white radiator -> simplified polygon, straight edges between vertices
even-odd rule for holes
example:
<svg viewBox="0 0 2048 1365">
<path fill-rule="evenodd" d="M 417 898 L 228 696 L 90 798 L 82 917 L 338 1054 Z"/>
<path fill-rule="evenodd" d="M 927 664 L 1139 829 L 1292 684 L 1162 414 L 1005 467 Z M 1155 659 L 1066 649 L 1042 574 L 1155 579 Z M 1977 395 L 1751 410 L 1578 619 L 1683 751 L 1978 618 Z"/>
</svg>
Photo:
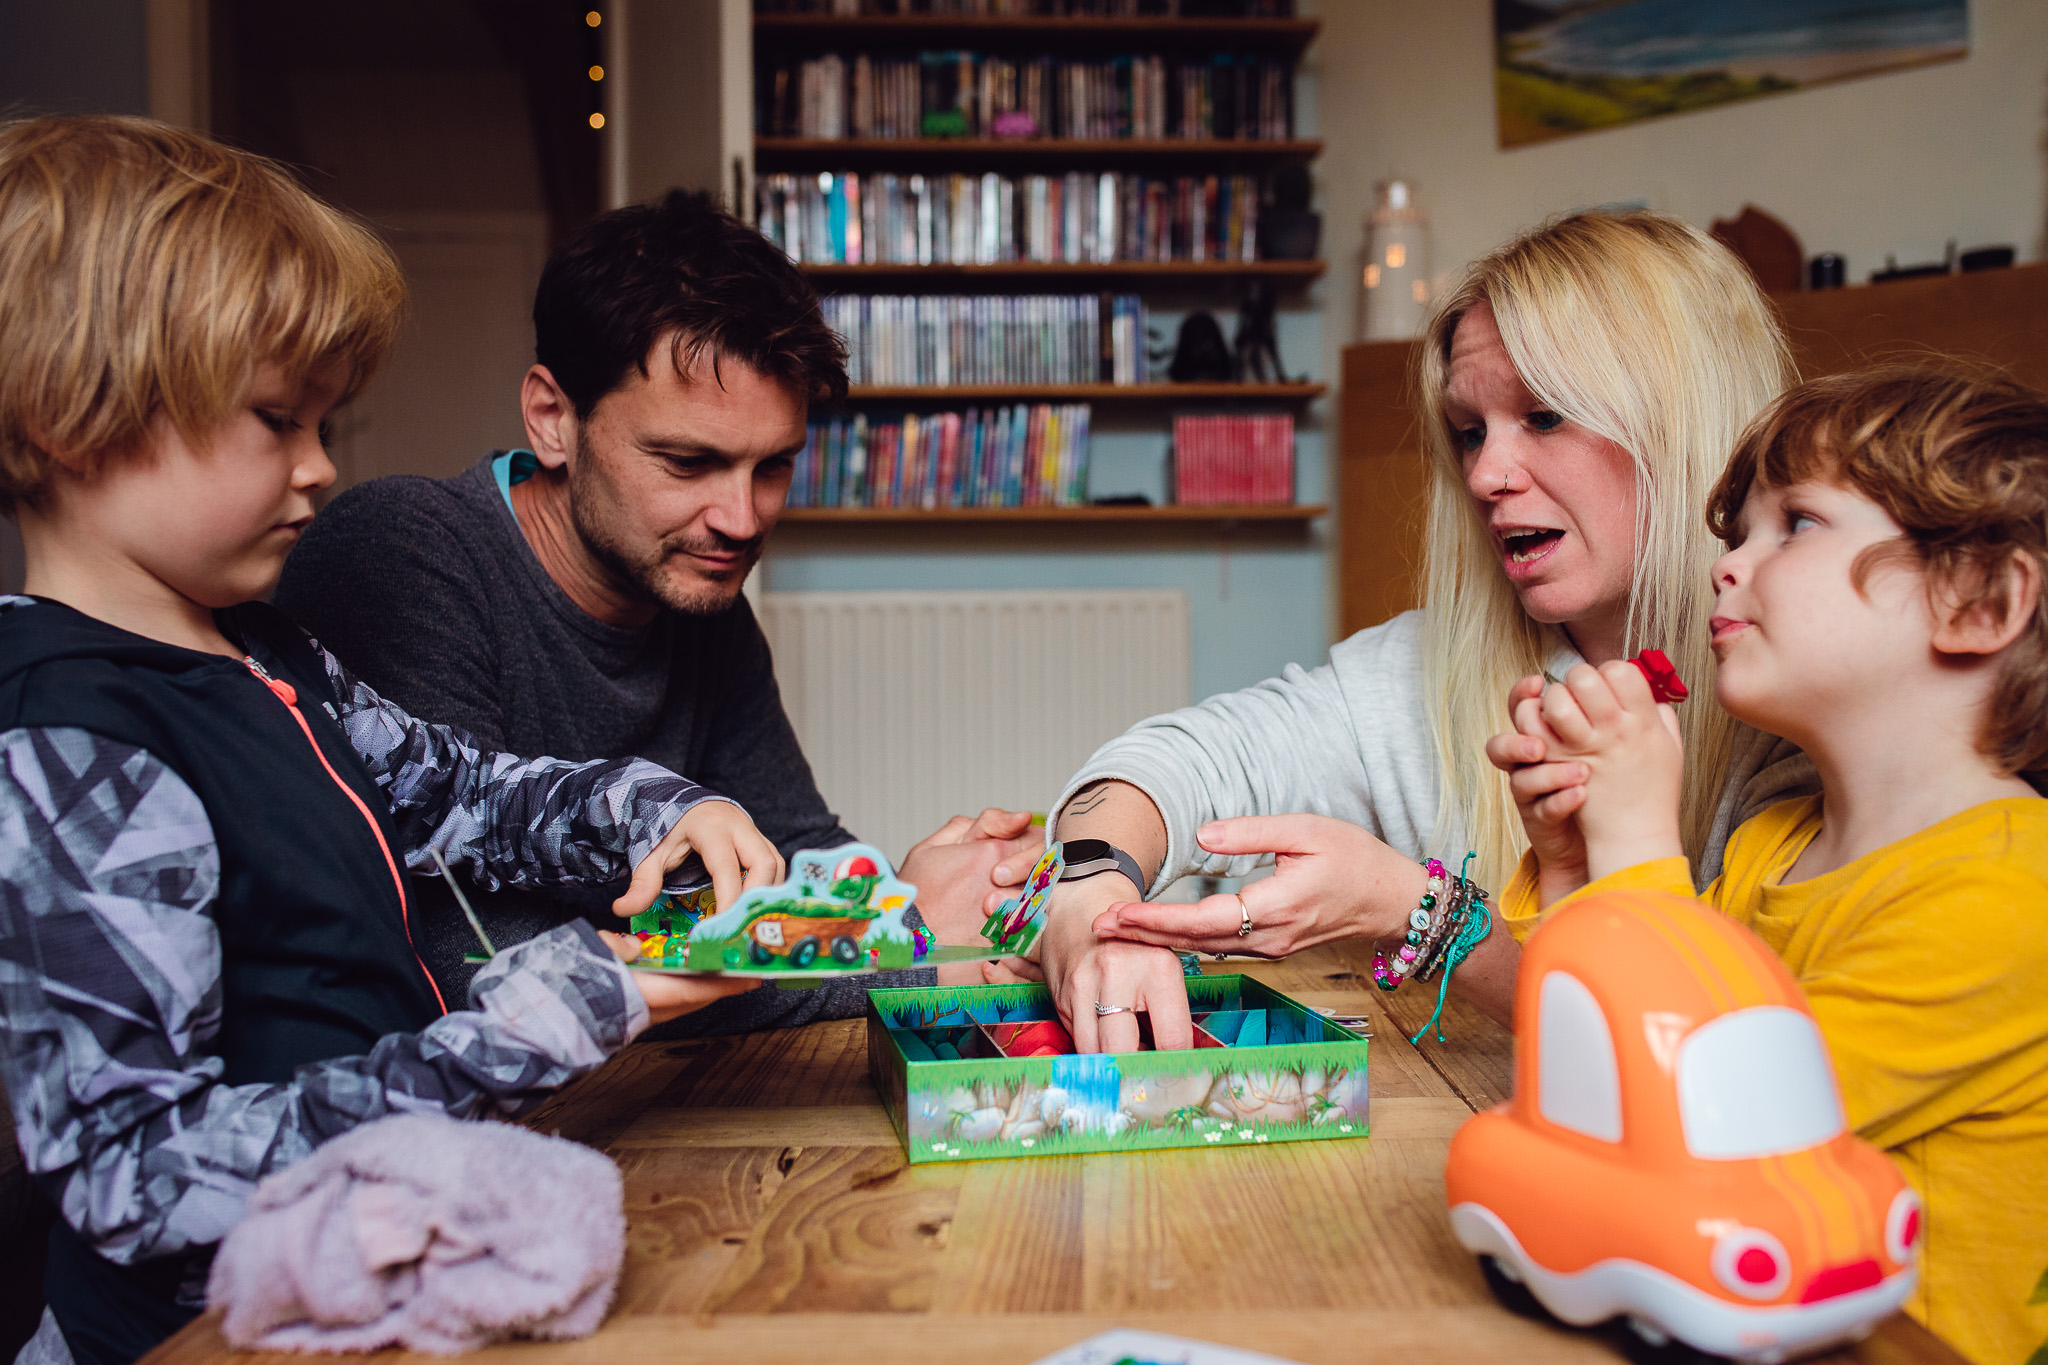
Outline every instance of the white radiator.
<svg viewBox="0 0 2048 1365">
<path fill-rule="evenodd" d="M 955 813 L 973 815 L 986 806 L 1043 811 L 1093 749 L 1141 718 L 1189 703 L 1190 654 L 1187 598 L 1178 590 L 1090 591 L 768 592 L 759 611 L 773 654 L 783 701 L 824 795 L 846 827 L 896 858 Z"/>
</svg>

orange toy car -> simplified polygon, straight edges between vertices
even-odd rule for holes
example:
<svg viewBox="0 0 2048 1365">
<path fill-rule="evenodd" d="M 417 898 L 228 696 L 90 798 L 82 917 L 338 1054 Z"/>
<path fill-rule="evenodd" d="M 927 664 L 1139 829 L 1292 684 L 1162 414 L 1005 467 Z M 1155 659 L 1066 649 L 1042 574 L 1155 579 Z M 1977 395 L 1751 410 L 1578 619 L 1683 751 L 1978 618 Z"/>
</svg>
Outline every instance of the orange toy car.
<svg viewBox="0 0 2048 1365">
<path fill-rule="evenodd" d="M 1445 1177 L 1453 1230 L 1505 1298 L 1522 1286 L 1554 1316 L 1580 1326 L 1620 1316 L 1653 1345 L 1674 1337 L 1699 1350 L 1764 1365 L 1859 1338 L 1900 1306 L 1915 1287 L 1922 1203 L 1883 1153 L 1847 1132 L 1831 1062 L 1808 1003 L 1788 970 L 1758 938 L 1702 904 L 1670 893 L 1619 890 L 1566 906 L 1530 937 L 1518 976 L 1515 1097 L 1470 1120 L 1453 1139 Z"/>
</svg>

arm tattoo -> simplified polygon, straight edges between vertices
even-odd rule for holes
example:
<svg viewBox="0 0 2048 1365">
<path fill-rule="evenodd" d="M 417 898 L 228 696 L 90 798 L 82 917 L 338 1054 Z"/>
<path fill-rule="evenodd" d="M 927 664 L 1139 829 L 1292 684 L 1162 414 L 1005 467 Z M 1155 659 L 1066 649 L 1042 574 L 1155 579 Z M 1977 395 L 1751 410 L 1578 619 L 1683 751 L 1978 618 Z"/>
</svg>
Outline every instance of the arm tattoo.
<svg viewBox="0 0 2048 1365">
<path fill-rule="evenodd" d="M 1064 812 L 1067 817 L 1089 814 L 1106 802 L 1109 792 L 1110 782 L 1106 779 L 1083 788 L 1068 804 Z"/>
</svg>

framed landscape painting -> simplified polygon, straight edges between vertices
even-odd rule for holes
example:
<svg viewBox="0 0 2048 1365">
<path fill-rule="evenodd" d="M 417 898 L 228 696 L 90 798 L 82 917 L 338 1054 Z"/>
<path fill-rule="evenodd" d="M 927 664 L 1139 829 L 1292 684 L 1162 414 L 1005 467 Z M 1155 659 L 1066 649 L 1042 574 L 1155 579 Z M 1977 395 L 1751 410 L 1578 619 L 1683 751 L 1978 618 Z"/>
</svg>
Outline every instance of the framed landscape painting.
<svg viewBox="0 0 2048 1365">
<path fill-rule="evenodd" d="M 1498 142 L 1505 148 L 1839 80 L 1962 58 L 1969 50 L 1966 0 L 1494 0 Z"/>
</svg>

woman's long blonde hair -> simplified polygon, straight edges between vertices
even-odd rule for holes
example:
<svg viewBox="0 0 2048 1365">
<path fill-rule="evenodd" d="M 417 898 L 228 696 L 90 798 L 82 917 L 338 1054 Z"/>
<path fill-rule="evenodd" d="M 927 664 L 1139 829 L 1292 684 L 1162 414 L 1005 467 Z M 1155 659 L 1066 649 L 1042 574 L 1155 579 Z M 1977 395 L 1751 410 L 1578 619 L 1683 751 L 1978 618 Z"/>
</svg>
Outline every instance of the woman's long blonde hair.
<svg viewBox="0 0 2048 1365">
<path fill-rule="evenodd" d="M 1508 356 L 1532 393 L 1556 414 L 1630 452 L 1638 473 L 1634 570 L 1627 613 L 1626 653 L 1661 647 L 1694 686 L 1693 701 L 1678 709 L 1688 758 L 1681 824 L 1688 853 L 1697 859 L 1707 842 L 1738 726 L 1712 699 L 1708 620 L 1713 599 L 1709 569 L 1721 551 L 1703 515 L 1707 497 L 1748 421 L 1797 377 L 1774 312 L 1739 259 L 1704 233 L 1675 218 L 1648 212 L 1582 212 L 1556 219 L 1480 259 L 1442 303 L 1429 328 L 1417 371 L 1419 407 L 1431 476 L 1425 570 L 1424 668 L 1444 786 L 1437 839 L 1446 848 L 1461 830 L 1480 858 L 1482 884 L 1502 886 L 1527 844 L 1505 778 L 1483 756 L 1484 738 L 1510 726 L 1505 694 L 1518 677 L 1541 672 L 1557 636 L 1526 615 L 1499 565 L 1499 552 L 1471 498 L 1444 411 L 1451 343 L 1460 318 L 1480 303 L 1490 306 Z"/>
</svg>

